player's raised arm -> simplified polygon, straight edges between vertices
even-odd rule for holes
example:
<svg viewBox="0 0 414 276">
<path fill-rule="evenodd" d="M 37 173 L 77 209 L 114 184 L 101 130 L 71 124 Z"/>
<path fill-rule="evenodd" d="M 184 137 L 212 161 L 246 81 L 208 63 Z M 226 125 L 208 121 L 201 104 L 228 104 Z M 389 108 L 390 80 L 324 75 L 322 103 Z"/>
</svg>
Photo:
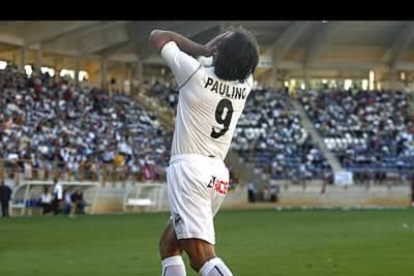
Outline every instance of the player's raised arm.
<svg viewBox="0 0 414 276">
<path fill-rule="evenodd" d="M 216 48 L 219 43 L 224 40 L 224 39 L 232 34 L 232 31 L 228 31 L 215 37 L 206 44 L 205 46 L 209 52 L 213 54 L 216 52 Z"/>
<path fill-rule="evenodd" d="M 174 41 L 180 49 L 182 51 L 190 55 L 195 57 L 200 56 L 209 56 L 212 54 L 211 47 L 210 50 L 204 45 L 199 44 L 177 33 L 169 31 L 157 30 L 153 30 L 150 35 L 150 43 L 154 45 L 160 51 L 166 43 L 171 42 L 169 41 Z"/>
</svg>

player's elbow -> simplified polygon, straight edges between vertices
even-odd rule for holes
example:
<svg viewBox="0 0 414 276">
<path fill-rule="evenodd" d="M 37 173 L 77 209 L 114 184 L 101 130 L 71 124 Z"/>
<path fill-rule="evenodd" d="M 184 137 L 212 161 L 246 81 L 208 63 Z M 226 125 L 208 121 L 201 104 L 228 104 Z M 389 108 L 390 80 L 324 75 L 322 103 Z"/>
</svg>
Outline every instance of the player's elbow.
<svg viewBox="0 0 414 276">
<path fill-rule="evenodd" d="M 159 40 L 160 34 L 163 32 L 161 31 L 156 29 L 152 31 L 151 31 L 149 39 L 150 43 L 154 45 L 157 45 L 157 41 Z"/>
<path fill-rule="evenodd" d="M 170 35 L 168 31 L 157 30 L 153 30 L 150 34 L 150 43 L 156 47 L 160 52 L 162 48 L 168 41 L 170 41 L 171 40 Z"/>
</svg>

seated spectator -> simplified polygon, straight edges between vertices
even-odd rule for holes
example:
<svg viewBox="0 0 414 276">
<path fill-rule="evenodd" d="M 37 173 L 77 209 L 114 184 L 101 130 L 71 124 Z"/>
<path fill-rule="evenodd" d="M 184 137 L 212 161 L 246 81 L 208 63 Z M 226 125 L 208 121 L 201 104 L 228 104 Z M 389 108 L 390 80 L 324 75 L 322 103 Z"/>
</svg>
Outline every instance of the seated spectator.
<svg viewBox="0 0 414 276">
<path fill-rule="evenodd" d="M 64 197 L 64 201 L 62 202 L 63 206 L 63 214 L 67 215 L 72 214 L 73 204 L 71 197 L 72 196 L 71 192 L 67 189 L 66 188 L 63 192 Z"/>
<path fill-rule="evenodd" d="M 324 178 L 323 181 L 324 185 L 332 185 L 334 182 L 334 175 L 331 169 L 330 168 L 326 170 L 324 174 Z"/>
<path fill-rule="evenodd" d="M 71 196 L 71 200 L 72 204 L 71 209 L 71 215 L 80 214 L 85 214 L 84 209 L 86 204 L 84 201 L 83 197 L 83 193 L 79 190 L 77 189 Z"/>
<path fill-rule="evenodd" d="M 271 185 L 270 188 L 270 201 L 272 202 L 276 202 L 278 201 L 278 197 L 279 187 L 276 185 Z"/>
<path fill-rule="evenodd" d="M 266 202 L 270 200 L 270 196 L 268 187 L 266 184 L 263 190 L 263 200 Z"/>
<path fill-rule="evenodd" d="M 153 171 L 151 167 L 148 163 L 145 162 L 144 169 L 143 167 L 144 173 L 145 181 L 150 182 L 148 181 L 153 181 Z"/>
<path fill-rule="evenodd" d="M 52 205 L 53 196 L 52 195 L 50 192 L 48 187 L 44 185 L 43 189 L 43 193 L 41 194 L 40 203 L 42 207 L 42 214 L 48 214 L 53 212 Z"/>
<path fill-rule="evenodd" d="M 256 201 L 255 192 L 255 188 L 253 183 L 249 183 L 248 186 L 248 202 L 253 203 Z"/>
</svg>

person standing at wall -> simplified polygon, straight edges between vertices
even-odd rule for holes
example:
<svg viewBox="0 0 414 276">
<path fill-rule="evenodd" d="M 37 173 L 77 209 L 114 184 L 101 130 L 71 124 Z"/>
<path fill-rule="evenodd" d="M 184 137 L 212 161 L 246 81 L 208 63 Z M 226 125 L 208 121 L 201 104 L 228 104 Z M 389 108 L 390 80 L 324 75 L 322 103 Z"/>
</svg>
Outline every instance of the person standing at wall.
<svg viewBox="0 0 414 276">
<path fill-rule="evenodd" d="M 44 214 L 44 215 L 50 213 L 52 210 L 52 195 L 49 191 L 48 187 L 46 186 L 44 186 L 42 195 L 41 196 L 41 204 L 43 212 L 41 213 Z"/>
<path fill-rule="evenodd" d="M 8 217 L 9 215 L 9 202 L 11 198 L 12 191 L 10 187 L 4 184 L 4 181 L 1 181 L 0 186 L 0 200 L 2 212 L 2 216 L 4 217 Z"/>
<path fill-rule="evenodd" d="M 54 182 L 54 194 L 53 207 L 53 211 L 54 215 L 57 215 L 59 212 L 59 206 L 61 203 L 63 199 L 63 190 L 62 186 L 55 177 Z"/>
</svg>

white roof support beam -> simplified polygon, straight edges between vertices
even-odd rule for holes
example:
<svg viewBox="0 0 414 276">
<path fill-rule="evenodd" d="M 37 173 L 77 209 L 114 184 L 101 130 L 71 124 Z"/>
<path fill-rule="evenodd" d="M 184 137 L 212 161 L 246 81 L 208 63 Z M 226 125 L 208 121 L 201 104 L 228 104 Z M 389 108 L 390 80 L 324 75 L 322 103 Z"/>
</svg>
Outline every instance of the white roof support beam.
<svg viewBox="0 0 414 276">
<path fill-rule="evenodd" d="M 309 70 L 316 69 L 345 69 L 366 70 L 370 70 L 374 68 L 389 68 L 389 64 L 386 62 L 359 62 L 334 61 L 330 62 L 319 62 L 315 63 L 308 67 Z M 286 61 L 280 61 L 278 68 L 283 69 L 295 69 L 304 68 L 303 63 Z M 414 70 L 414 63 L 404 62 L 398 62 L 395 64 L 395 68 L 401 70 Z"/>
<path fill-rule="evenodd" d="M 69 42 L 78 40 L 83 38 L 94 33 L 106 31 L 110 31 L 111 28 L 117 28 L 115 27 L 126 25 L 130 21 L 103 21 L 90 25 L 88 25 L 82 28 L 73 31 L 69 33 L 60 35 L 52 38 L 41 43 L 46 47 L 53 49 L 55 47 L 59 47 L 63 46 Z"/>
<path fill-rule="evenodd" d="M 187 22 L 176 24 L 172 27 L 164 26 L 150 26 L 146 31 L 144 37 L 139 37 L 112 49 L 105 51 L 104 55 L 108 56 L 112 56 L 134 48 L 136 49 L 137 54 L 140 58 L 141 61 L 149 57 L 151 50 L 149 43 L 149 36 L 150 32 L 154 29 L 166 27 L 170 30 L 177 32 L 183 35 L 188 37 L 192 37 L 198 34 L 221 24 L 217 21 L 187 21 Z"/>
<path fill-rule="evenodd" d="M 321 23 L 322 26 L 310 42 L 310 44 L 305 53 L 304 63 L 305 67 L 311 66 L 314 62 L 317 55 L 321 50 L 327 46 L 327 41 L 329 37 L 342 23 L 341 21 L 330 21 L 327 23 Z"/>
<path fill-rule="evenodd" d="M 385 66 L 386 66 L 386 64 L 381 62 L 317 62 L 319 63 L 315 63 L 310 66 L 308 66 L 308 69 L 360 69 L 364 69 L 368 70 L 374 68 Z M 278 68 L 287 69 L 293 69 L 304 68 L 303 63 L 299 62 L 295 62 L 283 61 L 281 63 L 280 61 Z"/>
<path fill-rule="evenodd" d="M 44 51 L 44 52 L 56 54 L 61 55 L 70 56 L 74 57 L 79 55 L 78 51 L 74 50 L 64 49 L 52 49 L 54 50 L 50 50 Z M 29 46 L 26 46 L 26 50 L 31 50 L 36 51 L 40 49 L 40 43 L 36 43 Z M 43 49 L 43 44 L 42 47 Z"/>
<path fill-rule="evenodd" d="M 166 28 L 170 28 L 178 23 L 176 22 L 170 22 L 148 21 L 143 21 L 139 22 L 133 22 L 129 27 L 129 35 L 130 39 L 128 41 L 124 41 L 103 49 L 99 54 L 106 57 L 110 57 L 117 54 L 122 53 L 135 47 L 139 44 L 144 42 L 148 42 L 148 37 L 150 32 L 154 29 L 161 28 L 159 29 Z"/>
<path fill-rule="evenodd" d="M 32 44 L 49 40 L 55 37 L 64 35 L 72 32 L 78 29 L 97 23 L 99 21 L 41 21 L 37 22 L 32 22 L 27 25 L 31 26 L 26 29 L 23 36 L 27 45 L 31 45 Z"/>
<path fill-rule="evenodd" d="M 391 46 L 385 53 L 381 59 L 382 62 L 388 62 L 392 68 L 398 62 L 406 51 L 409 45 L 410 45 L 414 38 L 414 21 L 412 21 L 408 23 L 404 29 L 394 40 L 394 41 Z"/>
<path fill-rule="evenodd" d="M 0 33 L 0 42 L 5 44 L 22 47 L 22 45 L 23 47 L 25 42 L 23 38 L 19 37 L 4 33 Z"/>
<path fill-rule="evenodd" d="M 282 34 L 278 37 L 276 41 L 273 42 L 271 46 L 267 49 L 266 54 L 272 54 L 273 66 L 277 66 L 278 64 L 286 53 L 290 50 L 293 44 L 294 44 L 304 31 L 312 22 L 306 21 L 300 21 L 298 22 L 292 22 Z"/>
<path fill-rule="evenodd" d="M 414 63 L 406 62 L 397 62 L 395 65 L 395 69 L 411 71 L 414 71 Z"/>
<path fill-rule="evenodd" d="M 26 23 L 28 21 L 0 21 L 0 28 L 8 28 L 12 27 L 13 29 L 13 27 L 20 26 Z"/>
<path fill-rule="evenodd" d="M 86 56 L 103 50 L 113 45 L 128 41 L 129 40 L 129 36 L 125 26 L 119 26 L 115 28 L 110 32 L 102 32 L 94 33 L 89 36 L 87 40 L 86 39 L 79 42 L 80 53 Z"/>
<path fill-rule="evenodd" d="M 128 63 L 133 63 L 138 61 L 138 57 L 135 54 L 131 53 L 122 53 L 108 58 L 108 60 L 112 61 L 116 61 Z"/>
<path fill-rule="evenodd" d="M 103 56 L 110 57 L 119 54 L 123 54 L 123 52 L 124 52 L 131 49 L 136 46 L 140 43 L 144 42 L 144 39 L 140 37 L 140 38 L 127 41 L 123 42 L 117 44 L 107 48 L 102 51 L 101 54 Z"/>
</svg>

